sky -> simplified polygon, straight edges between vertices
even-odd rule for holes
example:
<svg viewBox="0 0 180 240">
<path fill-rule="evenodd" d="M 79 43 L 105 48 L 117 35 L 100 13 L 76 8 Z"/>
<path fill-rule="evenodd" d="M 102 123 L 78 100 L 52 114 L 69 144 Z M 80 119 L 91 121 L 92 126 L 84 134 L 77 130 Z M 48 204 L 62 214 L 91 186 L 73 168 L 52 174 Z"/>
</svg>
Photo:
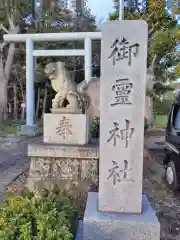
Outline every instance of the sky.
<svg viewBox="0 0 180 240">
<path fill-rule="evenodd" d="M 112 5 L 113 1 L 111 0 L 88 0 L 88 7 L 90 8 L 93 15 L 96 16 L 97 23 L 101 20 L 105 21 L 106 20 L 107 20 L 108 15 L 113 9 Z M 179 18 L 179 22 L 180 24 L 180 20 Z"/>
<path fill-rule="evenodd" d="M 107 21 L 108 14 L 113 11 L 112 4 L 112 0 L 88 0 L 88 6 L 91 10 L 92 14 L 96 16 L 97 23 L 101 20 L 105 21 L 106 19 Z"/>
</svg>

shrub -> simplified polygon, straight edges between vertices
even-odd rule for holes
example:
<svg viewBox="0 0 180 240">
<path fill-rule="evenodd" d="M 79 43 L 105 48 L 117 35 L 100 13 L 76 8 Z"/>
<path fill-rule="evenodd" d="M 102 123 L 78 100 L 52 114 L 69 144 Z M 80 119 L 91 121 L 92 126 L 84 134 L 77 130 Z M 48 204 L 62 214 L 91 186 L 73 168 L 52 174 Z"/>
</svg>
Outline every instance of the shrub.
<svg viewBox="0 0 180 240">
<path fill-rule="evenodd" d="M 172 105 L 172 100 L 165 99 L 161 102 L 160 100 L 156 99 L 153 104 L 155 106 L 153 106 L 155 114 L 160 115 L 168 115 L 171 107 Z"/>
<path fill-rule="evenodd" d="M 57 193 L 45 191 L 43 194 L 35 195 L 27 191 L 23 196 L 18 196 L 11 198 L 6 199 L 3 206 L 0 210 L 0 240 L 69 240 L 73 239 L 73 231 L 72 224 L 76 214 L 73 204 L 72 200 L 66 197 L 62 197 L 59 199 Z"/>
<path fill-rule="evenodd" d="M 91 129 L 90 130 L 92 137 L 97 138 L 99 138 L 99 129 L 100 119 L 97 117 L 95 117 L 92 122 L 91 125 Z"/>
</svg>

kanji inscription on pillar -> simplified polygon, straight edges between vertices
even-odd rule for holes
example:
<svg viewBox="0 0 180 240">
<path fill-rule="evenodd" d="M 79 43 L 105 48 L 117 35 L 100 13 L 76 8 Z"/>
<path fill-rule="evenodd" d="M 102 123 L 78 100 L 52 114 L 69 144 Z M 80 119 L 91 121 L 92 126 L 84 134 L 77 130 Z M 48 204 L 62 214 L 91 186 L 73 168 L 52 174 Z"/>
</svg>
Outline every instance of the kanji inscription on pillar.
<svg viewBox="0 0 180 240">
<path fill-rule="evenodd" d="M 108 142 L 113 142 L 113 146 L 116 147 L 118 138 L 120 140 L 126 141 L 125 142 L 125 148 L 128 148 L 128 145 L 129 141 L 132 137 L 135 131 L 135 129 L 131 127 L 130 129 L 130 121 L 126 119 L 125 120 L 126 125 L 125 129 L 120 129 L 119 127 L 119 123 L 115 122 L 113 122 L 114 128 L 109 131 L 110 136 L 107 141 Z"/>
<path fill-rule="evenodd" d="M 132 100 L 130 99 L 132 98 L 133 84 L 128 78 L 120 78 L 122 79 L 117 79 L 113 85 L 112 86 L 112 90 L 114 93 L 113 101 L 111 102 L 111 106 L 113 107 L 119 105 L 129 105 L 133 104 Z"/>
<path fill-rule="evenodd" d="M 108 58 L 108 59 L 112 59 L 113 63 L 113 65 L 115 65 L 117 61 L 127 60 L 128 64 L 128 66 L 131 66 L 132 62 L 132 58 L 136 58 L 138 54 L 138 52 L 140 45 L 139 43 L 135 43 L 131 44 L 130 43 L 124 36 L 121 41 L 119 38 L 117 38 L 115 39 L 110 47 L 112 49 L 111 53 Z"/>
<path fill-rule="evenodd" d="M 115 22 L 108 22 L 103 25 L 102 30 L 101 61 L 100 107 L 100 154 L 99 177 L 99 211 L 110 212 L 133 213 L 139 214 L 141 212 L 142 196 L 143 158 L 144 128 L 145 93 L 146 85 L 146 81 L 148 29 L 147 24 L 143 21 L 130 21 L 124 20 Z M 135 28 L 139 34 L 133 32 Z"/>
<path fill-rule="evenodd" d="M 124 181 L 134 181 L 130 178 L 129 177 L 129 172 L 133 169 L 128 167 L 129 164 L 127 160 L 124 160 L 124 164 L 123 168 L 120 168 L 117 162 L 113 160 L 112 161 L 112 168 L 108 169 L 109 174 L 108 175 L 107 180 L 111 180 L 112 178 L 112 184 L 115 185 L 118 183 L 120 183 Z"/>
</svg>

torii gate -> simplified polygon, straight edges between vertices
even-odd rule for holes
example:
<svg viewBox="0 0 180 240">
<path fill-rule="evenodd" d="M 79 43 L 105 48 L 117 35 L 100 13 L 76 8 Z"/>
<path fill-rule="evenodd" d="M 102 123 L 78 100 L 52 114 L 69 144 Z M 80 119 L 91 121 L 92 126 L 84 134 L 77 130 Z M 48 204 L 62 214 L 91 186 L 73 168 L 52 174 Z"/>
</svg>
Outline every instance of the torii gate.
<svg viewBox="0 0 180 240">
<path fill-rule="evenodd" d="M 4 42 L 26 42 L 26 123 L 25 127 L 32 132 L 36 127 L 35 122 L 35 118 L 34 89 L 34 57 L 41 56 L 84 56 L 85 60 L 85 79 L 88 83 L 92 76 L 92 40 L 96 40 L 101 39 L 101 32 L 71 32 L 67 33 L 51 33 L 29 34 L 4 34 Z M 59 50 L 34 50 L 34 42 L 51 41 L 69 41 L 71 40 L 84 40 L 84 49 Z M 119 20 L 123 20 L 124 16 L 124 0 L 117 0 L 118 4 L 119 12 Z"/>
<path fill-rule="evenodd" d="M 101 32 L 71 32 L 67 33 L 51 33 L 29 34 L 4 34 L 4 42 L 26 42 L 26 123 L 25 127 L 28 131 L 32 132 L 36 128 L 35 121 L 35 117 L 34 82 L 34 57 L 43 56 L 84 56 L 85 62 L 85 79 L 88 83 L 92 76 L 92 40 L 96 40 L 101 39 Z M 34 50 L 34 42 L 51 41 L 69 41 L 72 40 L 84 40 L 84 49 L 80 49 L 58 50 L 59 49 L 53 50 Z"/>
</svg>

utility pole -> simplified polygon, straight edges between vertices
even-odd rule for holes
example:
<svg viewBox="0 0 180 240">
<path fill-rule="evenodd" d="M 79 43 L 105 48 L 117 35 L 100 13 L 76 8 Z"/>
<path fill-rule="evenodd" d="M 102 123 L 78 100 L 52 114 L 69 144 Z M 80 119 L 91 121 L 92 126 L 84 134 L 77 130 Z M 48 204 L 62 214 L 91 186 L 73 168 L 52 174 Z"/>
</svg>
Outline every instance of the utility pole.
<svg viewBox="0 0 180 240">
<path fill-rule="evenodd" d="M 123 20 L 124 18 L 124 1 L 126 0 L 113 0 L 113 4 L 115 9 L 115 11 L 119 13 L 119 20 Z"/>
<path fill-rule="evenodd" d="M 80 26 L 82 15 L 82 13 L 84 5 L 83 4 L 84 0 L 75 0 L 76 2 L 76 22 L 77 20 L 76 25 L 76 31 L 79 32 L 80 30 Z"/>
<path fill-rule="evenodd" d="M 118 0 L 120 1 L 119 8 L 119 20 L 123 20 L 124 18 L 124 0 Z"/>
<path fill-rule="evenodd" d="M 73 1 L 75 6 L 74 6 L 76 14 L 76 32 L 80 32 L 81 30 L 81 21 L 82 17 L 83 5 L 84 0 L 71 0 Z M 75 47 L 76 49 L 80 48 L 81 44 L 77 41 L 75 43 Z M 75 71 L 74 77 L 76 78 L 78 75 L 77 71 L 76 73 Z M 77 70 L 77 65 L 75 62 L 75 70 Z"/>
<path fill-rule="evenodd" d="M 31 4 L 32 14 L 33 24 L 32 22 L 34 29 L 36 26 L 36 0 L 31 0 Z"/>
</svg>

